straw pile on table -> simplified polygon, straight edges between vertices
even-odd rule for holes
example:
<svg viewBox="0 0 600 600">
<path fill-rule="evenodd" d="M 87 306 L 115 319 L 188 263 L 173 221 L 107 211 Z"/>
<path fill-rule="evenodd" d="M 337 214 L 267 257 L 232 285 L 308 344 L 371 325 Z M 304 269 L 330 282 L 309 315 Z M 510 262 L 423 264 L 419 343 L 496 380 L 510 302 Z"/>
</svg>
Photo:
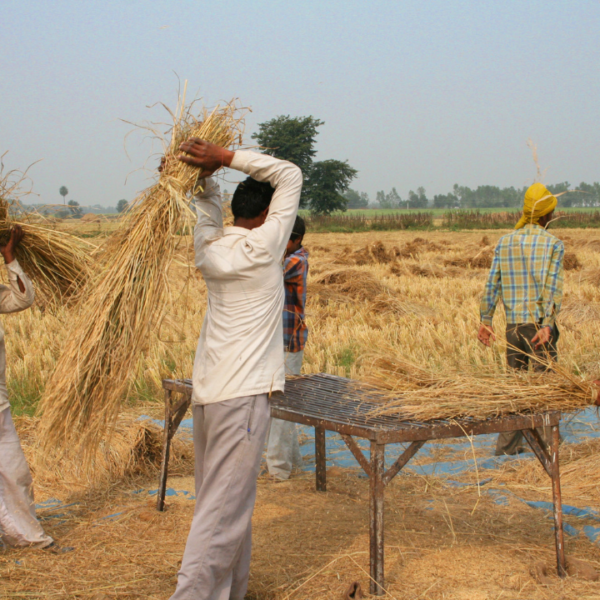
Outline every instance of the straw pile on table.
<svg viewBox="0 0 600 600">
<path fill-rule="evenodd" d="M 4 172 L 4 165 L 0 161 L 0 244 L 7 244 L 12 226 L 18 224 L 22 226 L 24 237 L 16 251 L 16 257 L 25 271 L 34 281 L 38 298 L 46 302 L 62 302 L 77 294 L 88 280 L 91 261 L 90 253 L 94 246 L 74 236 L 31 222 L 31 217 L 24 213 L 19 198 L 27 194 L 21 186 L 27 178 L 27 172 L 14 171 Z"/>
<path fill-rule="evenodd" d="M 472 374 L 467 372 L 455 372 L 437 373 L 423 368 L 403 359 L 392 348 L 363 357 L 364 374 L 363 381 L 382 390 L 381 405 L 374 414 L 396 415 L 406 420 L 427 421 L 442 419 L 471 418 L 483 420 L 509 414 L 526 414 L 534 412 L 555 411 L 569 412 L 584 409 L 597 400 L 598 388 L 592 383 L 593 377 L 585 379 L 575 375 L 563 366 L 546 359 L 540 359 L 550 370 L 541 373 L 517 371 Z"/>
<path fill-rule="evenodd" d="M 242 116 L 234 103 L 194 116 L 182 99 L 173 119 L 170 141 L 165 146 L 166 163 L 158 181 L 139 196 L 125 223 L 107 242 L 101 257 L 106 264 L 101 274 L 88 286 L 85 299 L 75 317 L 54 373 L 48 383 L 41 403 L 42 425 L 47 447 L 77 445 L 85 455 L 98 445 L 107 427 L 114 422 L 128 387 L 129 381 L 152 326 L 156 324 L 164 309 L 168 286 L 168 272 L 178 240 L 177 235 L 191 212 L 187 195 L 196 189 L 198 170 L 177 160 L 180 144 L 191 137 L 197 137 L 227 148 L 241 140 Z"/>
</svg>

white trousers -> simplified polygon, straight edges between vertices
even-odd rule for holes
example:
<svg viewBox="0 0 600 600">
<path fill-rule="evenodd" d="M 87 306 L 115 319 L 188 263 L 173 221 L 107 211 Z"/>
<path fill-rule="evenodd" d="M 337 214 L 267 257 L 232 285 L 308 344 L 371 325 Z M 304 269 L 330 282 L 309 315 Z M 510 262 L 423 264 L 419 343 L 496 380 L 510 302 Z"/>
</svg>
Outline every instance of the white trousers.
<svg viewBox="0 0 600 600">
<path fill-rule="evenodd" d="M 270 425 L 267 448 L 267 465 L 270 475 L 279 479 L 285 480 L 289 478 L 293 467 L 301 464 L 301 460 L 296 423 L 272 418 Z M 303 350 L 295 353 L 285 352 L 285 369 L 286 375 L 300 375 L 303 357 Z"/>
<path fill-rule="evenodd" d="M 193 405 L 196 507 L 178 578 L 177 588 L 170 600 L 243 600 L 248 586 L 251 549 L 251 522 L 256 496 L 256 483 L 268 428 L 270 408 L 267 393 L 228 400 L 204 406 Z"/>
<path fill-rule="evenodd" d="M 9 407 L 0 412 L 0 540 L 6 545 L 18 547 L 46 547 L 52 543 L 52 538 L 46 535 L 36 516 L 31 473 L 27 464 L 14 424 Z"/>
</svg>

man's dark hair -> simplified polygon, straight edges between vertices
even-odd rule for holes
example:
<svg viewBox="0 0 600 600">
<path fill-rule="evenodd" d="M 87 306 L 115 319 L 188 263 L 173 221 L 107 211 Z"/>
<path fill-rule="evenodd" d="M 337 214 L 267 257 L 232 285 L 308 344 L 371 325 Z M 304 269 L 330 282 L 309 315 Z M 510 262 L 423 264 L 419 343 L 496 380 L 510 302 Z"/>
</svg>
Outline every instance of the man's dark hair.
<svg viewBox="0 0 600 600">
<path fill-rule="evenodd" d="M 232 212 L 235 219 L 239 218 L 252 219 L 257 217 L 270 205 L 274 190 L 268 182 L 259 182 L 249 176 L 245 181 L 241 182 L 237 187 L 233 195 L 231 206 Z"/>
<path fill-rule="evenodd" d="M 290 238 L 291 241 L 295 241 L 301 238 L 305 235 L 306 228 L 304 219 L 301 216 L 297 215 L 292 232 Z"/>
</svg>

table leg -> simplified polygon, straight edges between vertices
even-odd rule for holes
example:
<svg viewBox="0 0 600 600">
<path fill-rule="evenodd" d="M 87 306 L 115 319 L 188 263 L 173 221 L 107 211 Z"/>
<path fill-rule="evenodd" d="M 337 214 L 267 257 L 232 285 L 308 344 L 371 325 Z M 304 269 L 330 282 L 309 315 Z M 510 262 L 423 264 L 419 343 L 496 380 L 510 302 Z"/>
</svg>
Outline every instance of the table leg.
<svg viewBox="0 0 600 600">
<path fill-rule="evenodd" d="M 384 459 L 385 445 L 371 442 L 370 467 L 371 471 L 370 482 L 370 573 L 371 577 L 370 588 L 370 593 L 379 596 L 384 595 L 384 487 L 383 479 L 385 470 Z"/>
<path fill-rule="evenodd" d="M 165 390 L 165 420 L 164 431 L 163 448 L 161 468 L 159 478 L 159 483 L 157 495 L 157 511 L 164 511 L 164 505 L 168 472 L 168 467 L 170 452 L 170 446 L 171 438 L 170 434 L 171 408 L 171 402 L 172 392 L 169 390 Z"/>
<path fill-rule="evenodd" d="M 559 469 L 559 449 L 560 437 L 558 425 L 553 425 L 551 429 L 551 446 L 550 450 L 551 454 L 553 502 L 554 508 L 555 538 L 557 558 L 557 570 L 559 577 L 566 577 L 566 567 L 564 545 L 564 534 L 563 525 L 562 502 Z"/>
<path fill-rule="evenodd" d="M 326 492 L 326 440 L 325 429 L 322 425 L 315 427 L 315 450 L 316 472 L 316 491 Z"/>
</svg>

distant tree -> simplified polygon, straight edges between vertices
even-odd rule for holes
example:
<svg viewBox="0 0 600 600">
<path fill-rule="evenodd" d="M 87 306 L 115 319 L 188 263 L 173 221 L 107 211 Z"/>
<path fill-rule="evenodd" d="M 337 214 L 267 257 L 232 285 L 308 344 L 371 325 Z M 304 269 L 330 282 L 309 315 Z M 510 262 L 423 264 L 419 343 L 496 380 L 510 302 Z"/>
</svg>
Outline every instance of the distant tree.
<svg viewBox="0 0 600 600">
<path fill-rule="evenodd" d="M 67 194 L 68 196 L 69 191 L 67 187 L 65 186 L 61 186 L 59 190 L 60 195 L 63 196 L 63 203 L 65 203 L 66 199 Z"/>
<path fill-rule="evenodd" d="M 383 208 L 385 204 L 386 200 L 386 195 L 384 191 L 377 191 L 376 194 L 376 205 L 378 205 L 378 207 Z"/>
<path fill-rule="evenodd" d="M 83 212 L 79 204 L 79 203 L 74 200 L 70 200 L 67 205 L 68 205 L 70 213 L 73 218 L 80 218 L 83 216 Z"/>
<path fill-rule="evenodd" d="M 121 213 L 127 209 L 129 205 L 128 201 L 125 199 L 120 199 L 117 204 L 116 208 L 118 213 Z"/>
<path fill-rule="evenodd" d="M 357 175 L 357 171 L 350 166 L 347 161 L 325 160 L 313 164 L 307 186 L 307 194 L 310 200 L 310 209 L 313 214 L 330 214 L 336 211 L 346 211 L 348 201 L 343 195 L 347 190 L 353 178 Z"/>
<path fill-rule="evenodd" d="M 263 147 L 263 152 L 278 158 L 290 161 L 297 165 L 302 170 L 305 184 L 301 199 L 301 206 L 305 206 L 308 201 L 308 193 L 306 186 L 313 164 L 313 159 L 316 154 L 315 145 L 317 130 L 324 122 L 311 116 L 293 118 L 288 115 L 282 115 L 262 123 L 258 124 L 259 130 L 251 136 Z"/>
<path fill-rule="evenodd" d="M 359 192 L 355 190 L 349 188 L 343 195 L 347 199 L 347 208 L 367 208 L 369 204 L 369 199 L 368 195 L 364 192 Z"/>
<path fill-rule="evenodd" d="M 395 187 L 393 187 L 390 192 L 386 196 L 386 202 L 389 206 L 389 208 L 399 208 L 402 200 Z"/>
<path fill-rule="evenodd" d="M 428 201 L 424 187 L 418 187 L 416 193 L 412 190 L 409 191 L 408 202 L 408 208 L 426 208 L 428 205 Z"/>
</svg>

